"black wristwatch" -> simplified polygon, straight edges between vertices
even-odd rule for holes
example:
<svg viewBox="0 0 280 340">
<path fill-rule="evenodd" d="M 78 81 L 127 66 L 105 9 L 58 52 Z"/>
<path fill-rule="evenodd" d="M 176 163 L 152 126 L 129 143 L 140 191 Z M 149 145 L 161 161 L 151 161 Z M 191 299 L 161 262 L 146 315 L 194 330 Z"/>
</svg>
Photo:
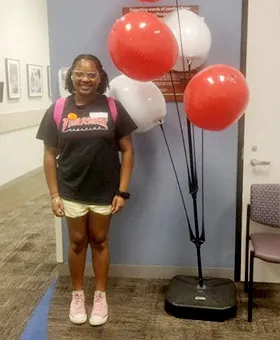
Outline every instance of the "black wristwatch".
<svg viewBox="0 0 280 340">
<path fill-rule="evenodd" d="M 130 198 L 130 194 L 128 192 L 116 191 L 116 195 L 121 197 L 126 200 Z"/>
</svg>

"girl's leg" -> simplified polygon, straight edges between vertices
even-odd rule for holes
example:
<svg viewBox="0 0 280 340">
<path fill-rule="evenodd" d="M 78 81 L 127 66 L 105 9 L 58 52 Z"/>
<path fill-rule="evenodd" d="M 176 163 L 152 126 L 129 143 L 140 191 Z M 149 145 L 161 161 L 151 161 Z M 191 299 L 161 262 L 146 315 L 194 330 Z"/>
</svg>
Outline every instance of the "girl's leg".
<svg viewBox="0 0 280 340">
<path fill-rule="evenodd" d="M 85 265 L 86 256 L 88 245 L 87 219 L 87 215 L 81 217 L 75 218 L 67 218 L 70 244 L 69 247 L 69 266 L 72 283 L 73 290 L 83 290 L 83 286 Z"/>
<path fill-rule="evenodd" d="M 95 326 L 104 324 L 108 318 L 108 308 L 106 300 L 107 279 L 108 277 L 110 257 L 109 254 L 108 237 L 111 218 L 111 215 L 102 215 L 94 213 L 90 211 L 89 214 L 89 242 L 91 246 L 92 252 L 92 256 L 93 268 L 95 276 L 95 287 L 94 304 L 93 309 L 90 320 L 91 325 Z"/>
<path fill-rule="evenodd" d="M 85 298 L 83 289 L 84 277 L 85 263 L 88 244 L 87 215 L 83 215 L 85 216 L 75 218 L 71 218 L 67 217 L 68 226 L 70 243 L 69 248 L 69 266 L 73 290 L 69 316 L 71 322 L 77 324 L 81 324 L 87 321 L 87 316 L 85 306 Z"/>
</svg>

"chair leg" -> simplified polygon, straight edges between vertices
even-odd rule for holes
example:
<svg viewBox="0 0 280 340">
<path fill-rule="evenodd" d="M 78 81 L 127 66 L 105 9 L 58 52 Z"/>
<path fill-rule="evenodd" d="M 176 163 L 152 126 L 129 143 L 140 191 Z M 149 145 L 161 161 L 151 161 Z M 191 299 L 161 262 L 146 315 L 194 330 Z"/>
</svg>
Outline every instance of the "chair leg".
<svg viewBox="0 0 280 340">
<path fill-rule="evenodd" d="M 249 263 L 249 239 L 248 241 L 246 237 L 246 241 L 245 256 L 245 273 L 244 288 L 244 292 L 247 293 L 248 293 L 248 279 Z"/>
<path fill-rule="evenodd" d="M 250 233 L 250 205 L 248 205 L 247 207 L 247 211 L 246 230 L 246 236 L 245 255 L 245 275 L 244 288 L 244 292 L 247 293 L 248 291 L 248 278 L 249 260 L 249 251 Z"/>
<path fill-rule="evenodd" d="M 253 303 L 254 285 L 253 279 L 254 277 L 254 251 L 251 251 L 250 254 L 250 273 L 249 284 L 248 309 L 248 322 L 252 322 Z"/>
</svg>

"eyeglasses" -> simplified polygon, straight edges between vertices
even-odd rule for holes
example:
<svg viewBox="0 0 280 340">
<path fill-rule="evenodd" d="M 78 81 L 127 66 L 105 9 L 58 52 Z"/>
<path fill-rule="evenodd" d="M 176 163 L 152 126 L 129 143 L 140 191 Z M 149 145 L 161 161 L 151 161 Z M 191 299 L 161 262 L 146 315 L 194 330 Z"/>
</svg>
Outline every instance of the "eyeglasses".
<svg viewBox="0 0 280 340">
<path fill-rule="evenodd" d="M 85 77 L 86 77 L 91 80 L 95 80 L 97 78 L 98 74 L 95 72 L 85 72 L 80 70 L 76 70 L 74 71 L 73 72 L 73 76 L 78 80 L 80 80 L 84 78 Z"/>
</svg>

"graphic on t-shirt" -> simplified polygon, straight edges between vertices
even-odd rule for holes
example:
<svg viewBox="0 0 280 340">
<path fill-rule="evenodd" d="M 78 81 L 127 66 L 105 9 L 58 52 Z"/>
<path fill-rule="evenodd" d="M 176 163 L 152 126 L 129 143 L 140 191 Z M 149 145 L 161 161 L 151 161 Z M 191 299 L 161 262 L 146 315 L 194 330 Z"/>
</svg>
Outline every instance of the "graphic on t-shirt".
<svg viewBox="0 0 280 340">
<path fill-rule="evenodd" d="M 68 114 L 67 117 L 69 120 L 74 120 L 78 118 L 78 116 L 76 115 L 77 114 L 72 112 Z"/>
<path fill-rule="evenodd" d="M 66 133 L 67 132 L 85 131 L 98 130 L 108 130 L 108 112 L 91 112 L 89 113 L 89 117 L 83 117 L 79 118 L 75 113 L 72 112 L 67 115 L 67 118 L 63 118 L 62 121 L 62 132 Z"/>
</svg>

